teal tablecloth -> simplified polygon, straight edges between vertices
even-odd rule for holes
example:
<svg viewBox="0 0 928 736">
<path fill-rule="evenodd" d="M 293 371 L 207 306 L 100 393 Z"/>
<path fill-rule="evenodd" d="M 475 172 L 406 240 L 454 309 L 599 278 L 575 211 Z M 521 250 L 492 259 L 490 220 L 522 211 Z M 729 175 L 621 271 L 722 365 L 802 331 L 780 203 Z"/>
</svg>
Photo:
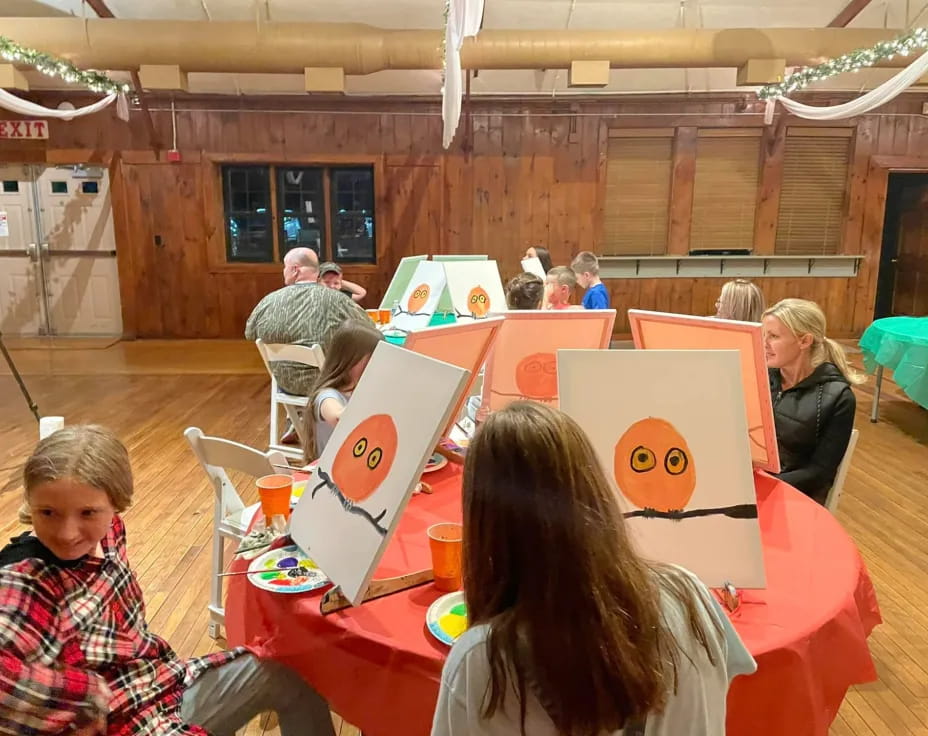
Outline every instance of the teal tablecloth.
<svg viewBox="0 0 928 736">
<path fill-rule="evenodd" d="M 429 327 L 451 324 L 456 323 L 456 318 L 454 314 L 448 313 L 436 313 L 432 317 L 429 323 Z M 397 334 L 385 333 L 385 340 L 393 344 L 403 346 L 406 340 L 406 334 Z"/>
<path fill-rule="evenodd" d="M 861 337 L 859 344 L 863 352 L 864 362 L 867 371 L 873 373 L 879 364 L 893 371 L 893 380 L 910 398 L 923 407 L 928 408 L 928 317 L 892 317 L 878 320 L 870 325 Z"/>
</svg>

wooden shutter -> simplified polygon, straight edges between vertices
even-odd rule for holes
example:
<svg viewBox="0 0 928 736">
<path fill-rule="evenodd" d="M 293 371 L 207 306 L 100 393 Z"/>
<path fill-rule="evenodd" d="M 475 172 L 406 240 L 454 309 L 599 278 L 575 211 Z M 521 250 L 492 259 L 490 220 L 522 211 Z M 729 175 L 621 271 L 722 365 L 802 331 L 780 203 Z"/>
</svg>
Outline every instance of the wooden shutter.
<svg viewBox="0 0 928 736">
<path fill-rule="evenodd" d="M 661 255 L 666 252 L 669 217 L 673 137 L 663 136 L 610 137 L 608 144 L 603 253 L 609 255 Z"/>
<path fill-rule="evenodd" d="M 783 170 L 775 245 L 775 253 L 782 255 L 820 255 L 837 254 L 841 246 L 848 171 L 850 160 L 850 130 L 836 131 L 830 134 L 824 129 L 792 129 L 788 133 L 785 143 Z"/>
<path fill-rule="evenodd" d="M 690 245 L 690 250 L 710 250 L 753 249 L 755 215 L 760 163 L 760 130 L 700 130 L 697 145 Z"/>
</svg>

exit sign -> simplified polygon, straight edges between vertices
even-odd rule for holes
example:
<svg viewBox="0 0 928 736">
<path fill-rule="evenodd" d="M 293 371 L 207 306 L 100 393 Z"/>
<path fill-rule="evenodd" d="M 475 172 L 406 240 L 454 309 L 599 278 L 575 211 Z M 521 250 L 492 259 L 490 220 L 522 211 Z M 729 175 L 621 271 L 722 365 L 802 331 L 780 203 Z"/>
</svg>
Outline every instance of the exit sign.
<svg viewBox="0 0 928 736">
<path fill-rule="evenodd" d="M 0 120 L 0 139 L 49 139 L 47 120 Z"/>
</svg>

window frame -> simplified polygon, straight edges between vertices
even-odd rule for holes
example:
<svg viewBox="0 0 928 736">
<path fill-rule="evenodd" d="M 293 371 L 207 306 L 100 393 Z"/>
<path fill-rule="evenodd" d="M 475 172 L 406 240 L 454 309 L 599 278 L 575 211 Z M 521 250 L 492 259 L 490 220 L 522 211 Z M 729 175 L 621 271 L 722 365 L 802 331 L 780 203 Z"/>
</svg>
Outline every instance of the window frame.
<svg viewBox="0 0 928 736">
<path fill-rule="evenodd" d="M 281 253 L 280 230 L 275 217 L 278 206 L 277 168 L 324 168 L 324 192 L 326 211 L 324 215 L 325 242 L 332 243 L 331 221 L 329 202 L 329 171 L 333 168 L 371 168 L 373 175 L 373 207 L 375 227 L 375 250 L 373 263 L 346 261 L 352 272 L 359 275 L 377 273 L 381 262 L 388 259 L 389 245 L 388 228 L 376 218 L 385 211 L 385 194 L 384 157 L 380 155 L 292 155 L 279 156 L 264 154 L 219 153 L 203 153 L 201 160 L 204 184 L 204 205 L 209 226 L 207 232 L 207 261 L 209 272 L 215 274 L 282 274 L 282 261 L 262 262 L 228 261 L 227 254 L 223 169 L 225 165 L 264 166 L 273 169 L 270 176 L 271 190 L 273 245 L 275 258 L 279 258 Z"/>
</svg>

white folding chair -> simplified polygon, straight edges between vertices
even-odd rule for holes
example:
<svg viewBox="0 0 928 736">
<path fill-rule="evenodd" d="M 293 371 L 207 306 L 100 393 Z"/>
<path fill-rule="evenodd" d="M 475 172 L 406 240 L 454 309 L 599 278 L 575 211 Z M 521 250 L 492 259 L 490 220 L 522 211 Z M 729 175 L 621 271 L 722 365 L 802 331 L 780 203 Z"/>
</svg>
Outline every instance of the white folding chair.
<svg viewBox="0 0 928 736">
<path fill-rule="evenodd" d="M 859 436 L 859 430 L 855 428 L 852 431 L 844 456 L 838 467 L 834 482 L 826 498 L 825 506 L 830 512 L 835 514 L 843 488 L 851 463 L 852 458 Z"/>
<path fill-rule="evenodd" d="M 223 587 L 219 574 L 225 570 L 225 538 L 241 541 L 246 534 L 259 507 L 258 503 L 246 507 L 241 497 L 227 475 L 227 470 L 238 471 L 255 478 L 268 475 L 288 472 L 286 459 L 280 452 L 274 451 L 263 452 L 226 439 L 206 436 L 199 428 L 189 427 L 184 433 L 195 455 L 209 478 L 215 493 L 209 612 L 210 616 L 209 633 L 212 638 L 218 638 L 220 625 L 224 624 Z"/>
<path fill-rule="evenodd" d="M 279 418 L 279 405 L 283 406 L 287 416 L 303 443 L 303 427 L 298 410 L 306 408 L 309 397 L 290 394 L 280 390 L 271 367 L 271 362 L 286 361 L 300 364 L 321 370 L 324 362 L 324 354 L 322 348 L 318 345 L 307 346 L 286 344 L 267 344 L 258 338 L 256 345 L 271 379 L 270 394 L 270 415 L 269 450 L 277 450 L 292 458 L 302 460 L 303 454 L 299 448 L 282 444 L 280 437 Z"/>
</svg>

